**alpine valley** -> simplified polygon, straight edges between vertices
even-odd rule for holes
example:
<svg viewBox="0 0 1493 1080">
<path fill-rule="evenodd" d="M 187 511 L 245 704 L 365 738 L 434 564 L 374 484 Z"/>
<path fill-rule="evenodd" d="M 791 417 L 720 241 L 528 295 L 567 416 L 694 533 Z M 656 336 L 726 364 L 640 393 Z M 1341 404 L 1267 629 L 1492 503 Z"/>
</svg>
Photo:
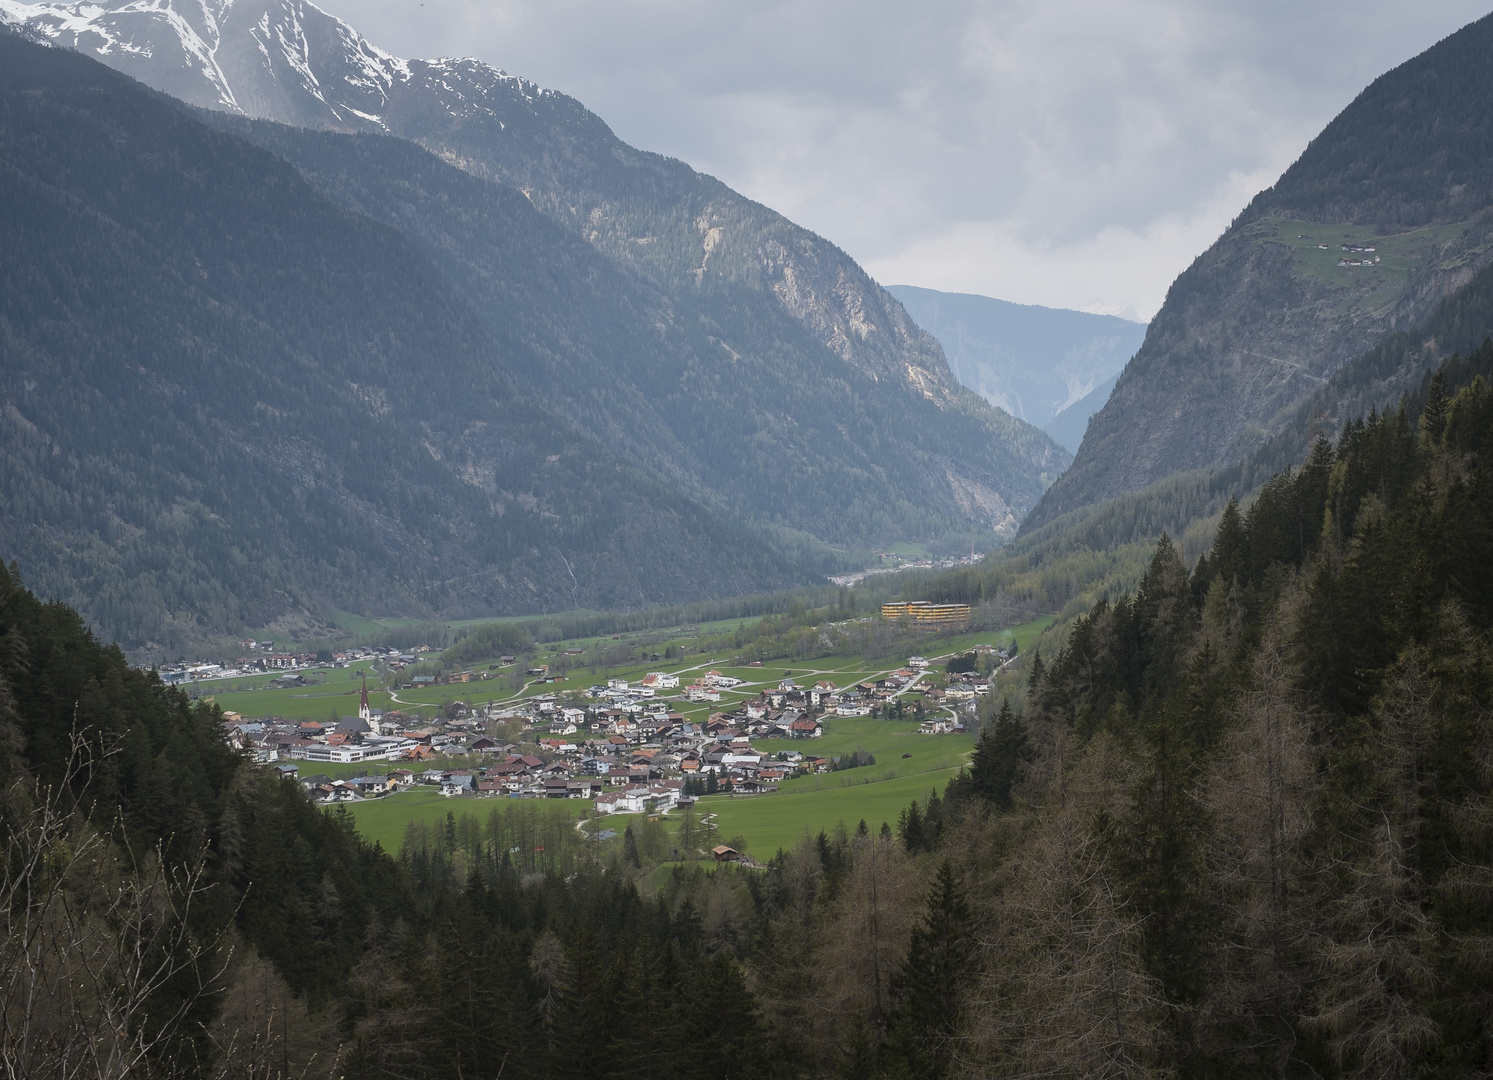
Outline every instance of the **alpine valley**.
<svg viewBox="0 0 1493 1080">
<path fill-rule="evenodd" d="M 1150 325 L 874 282 L 836 247 L 682 164 L 627 147 L 578 102 L 470 60 L 399 60 L 297 0 L 0 2 L 0 1073 L 23 1080 L 1489 1080 L 1493 1073 L 1493 51 L 1490 15 L 1372 83 L 1176 282 Z M 869 578 L 873 556 L 965 552 L 986 553 Z M 219 641 L 218 662 L 151 665 Z"/>
</svg>

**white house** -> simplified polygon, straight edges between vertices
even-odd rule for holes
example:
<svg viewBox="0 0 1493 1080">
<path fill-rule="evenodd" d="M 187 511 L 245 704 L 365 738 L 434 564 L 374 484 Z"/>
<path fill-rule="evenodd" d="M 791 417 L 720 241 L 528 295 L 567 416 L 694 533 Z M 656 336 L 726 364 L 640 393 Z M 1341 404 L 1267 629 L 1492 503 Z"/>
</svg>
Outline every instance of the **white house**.
<svg viewBox="0 0 1493 1080">
<path fill-rule="evenodd" d="M 473 776 L 468 773 L 452 773 L 441 782 L 441 795 L 448 797 L 465 794 L 473 791 Z"/>
<path fill-rule="evenodd" d="M 649 785 L 632 785 L 623 789 L 602 794 L 593 801 L 598 813 L 642 813 L 648 809 L 648 804 L 651 800 L 658 811 L 665 811 L 672 808 L 677 804 L 680 793 L 680 786 L 661 783 Z"/>
</svg>

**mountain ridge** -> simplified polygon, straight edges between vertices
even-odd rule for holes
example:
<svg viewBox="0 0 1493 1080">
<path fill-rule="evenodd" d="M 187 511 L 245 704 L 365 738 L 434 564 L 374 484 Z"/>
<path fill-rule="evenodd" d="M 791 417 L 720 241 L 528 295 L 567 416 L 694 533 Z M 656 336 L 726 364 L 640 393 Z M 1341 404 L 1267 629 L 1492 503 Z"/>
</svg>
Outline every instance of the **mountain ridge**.
<svg viewBox="0 0 1493 1080">
<path fill-rule="evenodd" d="M 811 354 L 821 348 L 889 392 L 932 403 L 943 418 L 928 428 L 950 428 L 940 468 L 923 479 L 939 493 L 940 512 L 992 546 L 1012 534 L 1071 456 L 1043 433 L 1001 412 L 958 384 L 935 341 L 842 250 L 680 162 L 629 147 L 579 102 L 474 61 L 402 61 L 365 42 L 349 25 L 295 0 L 259 0 L 233 6 L 218 31 L 216 54 L 262 58 L 237 71 L 231 94 L 238 115 L 258 101 L 262 119 L 346 133 L 384 133 L 408 139 L 470 174 L 518 189 L 535 207 L 666 299 L 659 312 L 706 326 L 717 354 L 788 366 L 823 363 Z M 185 33 L 170 1 L 140 12 L 129 5 L 30 5 L 2 0 L 4 17 L 82 49 L 110 51 L 98 58 L 192 104 L 225 111 L 217 83 L 171 53 Z M 265 26 L 276 28 L 276 48 L 256 52 L 243 43 Z M 856 439 L 875 441 L 874 433 L 857 431 Z"/>
<path fill-rule="evenodd" d="M 1166 475 L 1230 462 L 1259 447 L 1291 409 L 1334 371 L 1396 330 L 1413 325 L 1493 259 L 1493 182 L 1485 162 L 1493 152 L 1492 81 L 1483 59 L 1493 44 L 1493 18 L 1484 17 L 1377 79 L 1331 122 L 1275 185 L 1255 197 L 1223 235 L 1174 281 L 1136 356 L 1121 375 L 1106 405 L 1093 417 L 1073 466 L 1023 522 L 1028 531 L 1085 504 L 1144 486 Z"/>
<path fill-rule="evenodd" d="M 950 398 L 958 388 L 932 341 L 893 305 L 877 301 L 869 276 L 845 272 L 850 259 L 834 247 L 832 282 L 813 257 L 826 242 L 681 162 L 622 144 L 602 120 L 574 99 L 471 58 L 403 60 L 371 44 L 346 23 L 301 0 L 201 4 L 199 26 L 171 0 L 144 10 L 127 3 L 29 4 L 0 0 L 0 16 L 69 47 L 98 54 L 100 60 L 190 104 L 303 127 L 402 135 L 467 170 L 515 186 L 553 216 L 570 223 L 614 258 L 656 271 L 660 261 L 639 257 L 624 222 L 606 218 L 611 201 L 672 187 L 697 200 L 688 228 L 698 234 L 699 262 L 676 267 L 701 281 L 744 206 L 771 214 L 773 227 L 790 231 L 758 259 L 780 301 L 833 350 L 875 376 L 903 375 L 916 390 Z M 871 333 L 884 334 L 912 354 L 900 372 Z M 561 162 L 570 177 L 562 198 L 543 174 L 545 163 Z M 163 39 L 198 61 L 197 67 L 157 53 Z M 809 258 L 793 258 L 793 249 L 807 246 Z"/>
</svg>

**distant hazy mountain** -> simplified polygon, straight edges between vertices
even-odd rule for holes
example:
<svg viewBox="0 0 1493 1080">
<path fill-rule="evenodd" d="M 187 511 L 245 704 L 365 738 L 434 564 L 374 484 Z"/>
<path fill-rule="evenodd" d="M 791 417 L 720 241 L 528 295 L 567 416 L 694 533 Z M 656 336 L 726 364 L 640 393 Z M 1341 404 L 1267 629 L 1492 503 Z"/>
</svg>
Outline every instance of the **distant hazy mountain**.
<svg viewBox="0 0 1493 1080">
<path fill-rule="evenodd" d="M 1114 378 L 1142 344 L 1146 325 L 1110 316 L 1008 302 L 979 295 L 951 293 L 896 284 L 886 289 L 901 302 L 915 321 L 939 339 L 951 369 L 962 384 L 1014 416 L 1047 430 L 1061 443 L 1076 451 L 1077 443 L 1059 435 L 1048 425 L 1067 411 L 1060 430 L 1067 433 L 1076 428 L 1080 440 L 1086 418 L 1103 404 L 1102 398 L 1086 411 L 1074 409 Z"/>
<path fill-rule="evenodd" d="M 1329 124 L 1274 186 L 1256 196 L 1219 240 L 1175 281 L 1137 356 L 1126 368 L 1104 407 L 1092 418 L 1075 463 L 1022 526 L 1029 531 L 1063 514 L 1183 471 L 1237 461 L 1271 437 L 1294 409 L 1346 363 L 1398 330 L 1412 327 L 1493 259 L 1493 27 L 1487 16 L 1377 79 Z"/>
<path fill-rule="evenodd" d="M 849 257 L 829 243 L 680 162 L 628 147 L 578 101 L 471 60 L 403 60 L 364 40 L 353 28 L 300 0 L 108 0 L 104 3 L 29 4 L 0 0 L 0 17 L 79 50 L 189 103 L 233 114 L 340 132 L 392 134 L 415 142 L 471 175 L 517 188 L 531 205 L 593 248 L 652 298 L 648 317 L 665 337 L 683 337 L 704 375 L 681 389 L 708 392 L 712 406 L 707 451 L 752 488 L 753 509 L 795 534 L 847 545 L 960 533 L 994 543 L 1007 536 L 1072 458 L 1045 434 L 1002 413 L 961 387 L 935 341 Z M 820 440 L 809 420 L 832 428 L 831 440 L 854 444 L 849 458 L 866 476 L 849 487 L 854 507 L 829 506 L 817 497 L 829 481 L 817 462 Z M 927 417 L 873 429 L 857 407 L 826 412 L 814 386 L 845 386 L 854 399 L 901 411 L 931 409 Z M 774 468 L 772 445 L 786 439 L 798 461 L 788 474 Z M 572 370 L 568 391 L 580 394 L 596 385 L 584 369 Z M 625 415 L 614 411 L 600 435 L 628 424 Z M 602 333 L 595 363 L 611 365 Z M 792 386 L 797 379 L 800 396 L 765 389 Z M 805 488 L 794 474 L 817 478 Z"/>
</svg>

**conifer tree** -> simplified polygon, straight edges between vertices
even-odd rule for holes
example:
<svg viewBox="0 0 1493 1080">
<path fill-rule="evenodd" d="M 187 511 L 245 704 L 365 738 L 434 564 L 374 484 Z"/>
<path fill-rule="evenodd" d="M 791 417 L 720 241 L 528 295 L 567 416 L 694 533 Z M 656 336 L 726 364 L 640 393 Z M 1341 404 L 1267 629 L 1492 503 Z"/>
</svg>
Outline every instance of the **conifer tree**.
<svg viewBox="0 0 1493 1080">
<path fill-rule="evenodd" d="M 1208 865 L 1208 887 L 1221 917 L 1221 944 L 1211 968 L 1203 1040 L 1230 1046 L 1229 1059 L 1252 1072 L 1285 1080 L 1297 1062 L 1301 998 L 1308 974 L 1302 959 L 1305 944 L 1319 931 L 1313 869 L 1303 843 L 1311 827 L 1311 806 L 1319 787 L 1310 742 L 1310 731 L 1283 640 L 1287 634 L 1278 621 L 1266 627 L 1265 640 L 1253 663 L 1250 684 L 1232 710 L 1236 724 L 1227 741 L 1225 758 L 1203 798 L 1215 826 L 1205 837 L 1203 859 Z"/>
<path fill-rule="evenodd" d="M 1000 810 L 1009 810 L 1012 805 L 1012 792 L 1022 765 L 1029 757 L 1026 726 L 1013 712 L 1007 696 L 996 716 L 982 731 L 971 760 L 970 782 L 974 792 Z"/>
<path fill-rule="evenodd" d="M 899 814 L 898 834 L 908 852 L 914 853 L 922 849 L 925 841 L 923 815 L 915 799 Z"/>
<path fill-rule="evenodd" d="M 1429 773 L 1426 758 L 1436 735 L 1438 688 L 1423 647 L 1405 652 L 1383 694 L 1374 703 L 1373 727 L 1357 726 L 1347 733 L 1327 807 L 1340 838 L 1326 869 L 1336 888 L 1326 911 L 1331 928 L 1314 942 L 1315 1004 L 1305 1023 L 1324 1037 L 1344 1077 L 1414 1076 L 1431 1060 L 1440 1036 L 1427 1008 L 1436 978 L 1431 957 L 1437 931 L 1427 912 L 1428 883 L 1424 875 Z"/>
<path fill-rule="evenodd" d="M 890 1018 L 885 1052 L 890 1076 L 937 1080 L 949 1075 L 954 1037 L 959 1027 L 961 999 L 972 970 L 971 910 L 951 864 L 945 860 L 938 871 L 921 924 L 914 928 L 905 964 L 892 982 L 897 1003 Z"/>
<path fill-rule="evenodd" d="M 1248 557 L 1247 538 L 1237 500 L 1232 494 L 1222 513 L 1209 561 L 1209 568 L 1212 575 L 1223 580 L 1226 589 L 1246 583 L 1240 579 L 1247 575 Z"/>
<path fill-rule="evenodd" d="M 705 967 L 696 981 L 690 1001 L 690 1026 L 698 1035 L 690 1063 L 690 1074 L 733 1080 L 749 1078 L 760 1073 L 760 1025 L 756 1006 L 738 964 L 729 950 L 723 950 Z"/>
<path fill-rule="evenodd" d="M 1427 400 L 1419 422 L 1419 430 L 1430 445 L 1440 446 L 1446 427 L 1449 405 L 1445 384 L 1444 369 L 1439 367 L 1431 378 Z"/>
<path fill-rule="evenodd" d="M 1036 648 L 1034 652 L 1028 680 L 1028 698 L 1035 703 L 1041 694 L 1046 673 L 1046 668 L 1040 652 L 1040 648 Z"/>
</svg>

